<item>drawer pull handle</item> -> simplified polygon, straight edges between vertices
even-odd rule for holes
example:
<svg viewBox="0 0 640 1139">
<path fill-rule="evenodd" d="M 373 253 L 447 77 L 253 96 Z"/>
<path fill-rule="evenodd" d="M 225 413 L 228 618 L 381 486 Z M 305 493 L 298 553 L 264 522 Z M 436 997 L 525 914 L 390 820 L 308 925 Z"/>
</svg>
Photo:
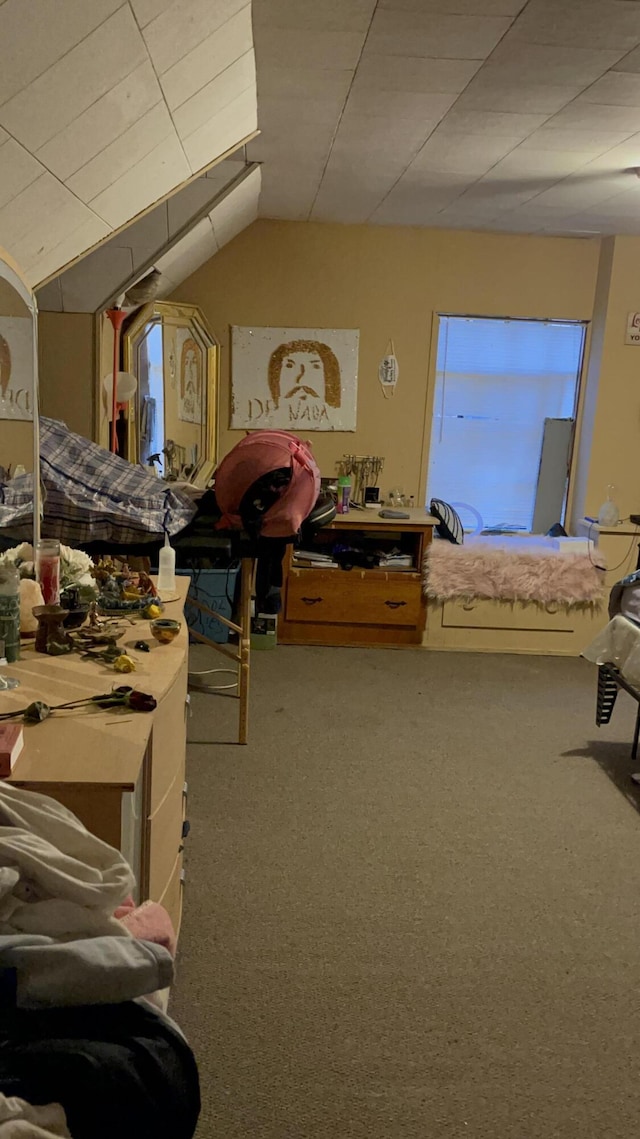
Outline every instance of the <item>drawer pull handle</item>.
<svg viewBox="0 0 640 1139">
<path fill-rule="evenodd" d="M 392 609 L 397 609 L 401 607 L 406 605 L 408 603 L 405 601 L 399 601 L 387 600 L 383 603 L 387 606 Z"/>
<path fill-rule="evenodd" d="M 313 598 L 304 596 L 302 600 L 305 604 L 310 606 L 319 603 L 324 599 L 321 597 L 317 597 Z"/>
</svg>

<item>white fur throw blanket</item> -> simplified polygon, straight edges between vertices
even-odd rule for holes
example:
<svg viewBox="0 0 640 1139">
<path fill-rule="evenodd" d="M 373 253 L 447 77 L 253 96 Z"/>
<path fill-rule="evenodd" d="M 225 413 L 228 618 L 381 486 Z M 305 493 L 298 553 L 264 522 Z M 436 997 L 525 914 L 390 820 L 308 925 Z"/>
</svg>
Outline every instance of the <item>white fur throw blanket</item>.
<svg viewBox="0 0 640 1139">
<path fill-rule="evenodd" d="M 429 546 L 423 569 L 424 592 L 428 597 L 440 601 L 455 599 L 481 599 L 560 604 L 566 606 L 594 606 L 603 599 L 605 587 L 605 563 L 596 550 L 588 554 L 564 554 L 544 543 L 543 539 L 477 537 L 466 539 L 464 545 L 458 546 L 444 540 L 435 539 Z"/>
</svg>

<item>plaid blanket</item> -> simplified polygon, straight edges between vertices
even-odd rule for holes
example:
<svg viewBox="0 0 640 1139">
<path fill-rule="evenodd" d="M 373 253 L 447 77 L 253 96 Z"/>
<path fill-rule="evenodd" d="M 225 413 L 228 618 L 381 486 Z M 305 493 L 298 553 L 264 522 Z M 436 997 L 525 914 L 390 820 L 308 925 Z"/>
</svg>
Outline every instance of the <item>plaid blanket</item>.
<svg viewBox="0 0 640 1139">
<path fill-rule="evenodd" d="M 83 437 L 72 432 L 62 422 L 40 417 L 40 465 L 43 505 L 42 534 L 72 546 L 92 541 L 103 541 L 121 544 L 157 541 L 167 532 L 171 537 L 184 529 L 194 516 L 195 507 L 189 499 L 167 484 Z M 33 475 L 29 474 L 0 486 L 0 536 L 19 540 L 32 540 Z"/>
</svg>

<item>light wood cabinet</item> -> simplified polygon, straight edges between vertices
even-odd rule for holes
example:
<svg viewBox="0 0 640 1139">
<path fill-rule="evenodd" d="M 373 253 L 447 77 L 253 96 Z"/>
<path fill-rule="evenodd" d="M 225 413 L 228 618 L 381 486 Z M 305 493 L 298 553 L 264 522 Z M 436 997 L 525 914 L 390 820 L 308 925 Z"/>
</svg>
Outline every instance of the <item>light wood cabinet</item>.
<svg viewBox="0 0 640 1139">
<path fill-rule="evenodd" d="M 51 658 L 27 648 L 20 663 L 10 666 L 10 673 L 21 679 L 20 687 L 3 695 L 3 706 L 19 708 L 38 698 L 52 704 L 108 691 L 118 683 L 128 683 L 155 696 L 158 708 L 152 713 L 77 712 L 25 728 L 25 747 L 14 768 L 11 779 L 16 785 L 52 796 L 73 811 L 94 834 L 123 851 L 137 876 L 137 902 L 149 898 L 164 903 L 177 931 L 181 918 L 183 883 L 182 850 L 184 843 L 188 632 L 185 624 L 173 644 L 159 646 L 150 634 L 148 622 L 140 622 L 121 641 L 129 650 L 138 638 L 150 641 L 150 653 L 133 653 L 138 671 L 122 678 L 105 667 L 73 657 Z M 166 606 L 166 616 L 180 618 L 189 581 L 178 578 L 179 600 Z"/>
<path fill-rule="evenodd" d="M 294 549 L 289 549 L 285 563 L 283 610 L 279 623 L 278 638 L 284 644 L 377 645 L 401 646 L 422 644 L 426 613 L 421 572 L 427 545 L 431 540 L 435 520 L 418 510 L 412 510 L 408 519 L 394 521 L 381 518 L 377 512 L 357 510 L 338 518 L 316 536 L 318 549 L 330 552 L 337 545 L 360 545 L 372 551 L 378 545 L 387 549 L 395 546 L 411 556 L 412 566 L 403 569 L 383 568 L 320 568 L 298 564 Z"/>
</svg>

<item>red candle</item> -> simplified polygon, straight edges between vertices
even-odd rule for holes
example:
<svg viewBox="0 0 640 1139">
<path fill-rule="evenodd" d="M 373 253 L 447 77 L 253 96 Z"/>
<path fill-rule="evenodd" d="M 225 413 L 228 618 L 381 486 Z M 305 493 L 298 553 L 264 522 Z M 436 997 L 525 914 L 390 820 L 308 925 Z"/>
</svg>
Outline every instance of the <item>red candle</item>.
<svg viewBox="0 0 640 1139">
<path fill-rule="evenodd" d="M 59 542 L 55 540 L 42 540 L 37 544 L 36 557 L 36 576 L 42 591 L 45 604 L 57 604 L 60 599 L 60 549 Z"/>
</svg>

